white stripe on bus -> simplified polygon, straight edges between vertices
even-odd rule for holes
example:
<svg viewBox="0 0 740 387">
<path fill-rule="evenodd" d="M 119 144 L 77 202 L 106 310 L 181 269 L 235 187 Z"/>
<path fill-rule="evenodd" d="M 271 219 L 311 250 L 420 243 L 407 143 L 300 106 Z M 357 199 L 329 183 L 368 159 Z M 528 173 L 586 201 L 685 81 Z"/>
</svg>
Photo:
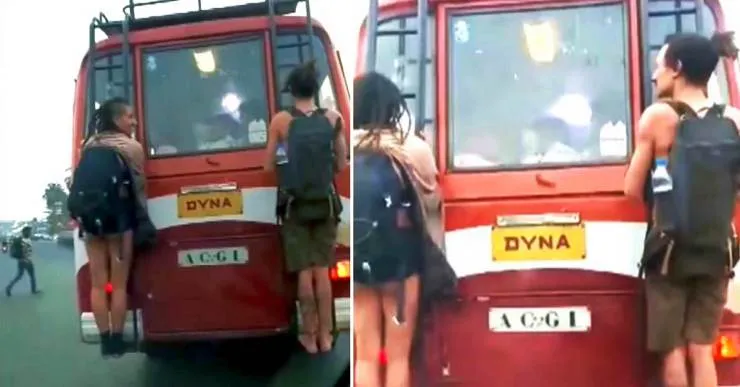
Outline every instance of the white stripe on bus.
<svg viewBox="0 0 740 387">
<path fill-rule="evenodd" d="M 270 224 L 276 224 L 275 210 L 276 200 L 276 188 L 259 187 L 261 188 L 248 188 L 242 189 L 243 207 L 243 214 L 235 216 L 220 216 L 204 218 L 178 218 L 177 194 L 172 194 L 154 198 L 148 200 L 148 210 L 152 221 L 159 230 L 185 225 L 223 221 L 234 221 Z M 76 273 L 89 261 L 82 241 L 78 236 L 78 230 L 73 230 Z M 349 226 L 350 203 L 348 198 L 341 197 L 343 208 L 341 215 L 340 229 L 348 230 Z M 339 239 L 342 244 L 349 244 L 349 232 L 339 232 L 346 235 Z"/>
<path fill-rule="evenodd" d="M 495 262 L 492 258 L 491 226 L 482 226 L 446 232 L 445 239 L 447 258 L 461 280 L 468 276 L 508 271 L 546 269 L 550 268 L 578 270 L 618 274 L 637 278 L 638 272 L 638 263 L 642 254 L 646 226 L 645 222 L 606 222 L 602 221 L 596 222 L 585 221 L 586 243 L 586 258 L 582 260 L 564 261 L 541 261 Z M 726 308 L 740 315 L 740 281 L 736 276 L 730 283 Z"/>
<path fill-rule="evenodd" d="M 491 272 L 498 272 L 512 270 L 528 270 L 552 268 L 595 271 L 612 273 L 636 277 L 638 273 L 637 265 L 642 253 L 646 224 L 634 222 L 593 222 L 585 221 L 586 247 L 586 259 L 581 260 L 561 261 L 552 260 L 542 261 L 497 262 L 492 259 L 491 225 L 448 231 L 445 236 L 445 245 L 448 259 L 459 277 L 463 277 Z"/>
</svg>

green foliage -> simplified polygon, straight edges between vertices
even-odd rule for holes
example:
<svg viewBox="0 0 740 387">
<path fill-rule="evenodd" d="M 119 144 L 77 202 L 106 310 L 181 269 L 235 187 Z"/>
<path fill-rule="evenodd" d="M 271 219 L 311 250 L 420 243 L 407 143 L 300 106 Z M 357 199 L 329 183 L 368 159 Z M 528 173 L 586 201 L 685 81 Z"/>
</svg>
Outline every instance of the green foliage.
<svg viewBox="0 0 740 387">
<path fill-rule="evenodd" d="M 46 203 L 47 212 L 46 223 L 48 224 L 50 232 L 54 234 L 64 228 L 64 224 L 69 220 L 69 216 L 66 205 L 68 193 L 62 185 L 57 183 L 49 183 L 46 188 L 43 197 Z"/>
</svg>

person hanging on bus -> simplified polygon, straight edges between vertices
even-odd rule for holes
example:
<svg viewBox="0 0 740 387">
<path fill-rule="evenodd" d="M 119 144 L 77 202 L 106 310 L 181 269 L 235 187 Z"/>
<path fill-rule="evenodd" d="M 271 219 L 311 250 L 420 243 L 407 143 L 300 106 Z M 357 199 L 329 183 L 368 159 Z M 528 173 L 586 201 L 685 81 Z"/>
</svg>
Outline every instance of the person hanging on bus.
<svg viewBox="0 0 740 387">
<path fill-rule="evenodd" d="M 678 34 L 669 37 L 656 58 L 656 68 L 652 76 L 658 100 L 646 109 L 640 119 L 635 150 L 626 175 L 624 191 L 627 196 L 651 202 L 653 214 L 652 231 L 646 238 L 646 252 L 653 240 L 671 239 L 659 252 L 643 258 L 646 271 L 647 325 L 647 349 L 662 354 L 662 379 L 666 386 L 716 387 L 718 383 L 713 356 L 713 345 L 717 337 L 723 309 L 727 299 L 728 275 L 733 269 L 731 227 L 736 190 L 732 182 L 734 168 L 731 164 L 726 167 L 727 180 L 719 173 L 706 173 L 707 163 L 690 163 L 707 157 L 679 157 L 675 151 L 692 152 L 685 144 L 691 141 L 701 144 L 718 144 L 717 153 L 729 142 L 737 141 L 737 132 L 740 128 L 740 111 L 732 107 L 715 105 L 707 96 L 707 84 L 721 57 L 738 57 L 731 33 L 720 33 L 710 39 L 697 34 Z M 670 230 L 682 224 L 682 209 L 687 207 L 694 224 L 701 224 L 672 242 Z M 672 181 L 689 173 L 693 183 L 673 185 Z M 687 206 L 670 206 L 674 200 L 693 199 Z M 676 194 L 668 201 L 663 199 L 666 192 Z M 696 202 L 710 196 L 713 202 Z M 674 167 L 682 174 L 674 174 L 670 167 Z M 651 177 L 651 167 L 655 162 L 655 168 Z M 707 188 L 714 194 L 706 196 Z M 680 135 L 682 139 L 680 143 L 675 140 Z"/>
<path fill-rule="evenodd" d="M 101 354 L 105 357 L 112 356 L 117 357 L 124 354 L 123 330 L 127 309 L 127 285 L 130 268 L 134 253 L 134 229 L 137 225 L 137 208 L 145 206 L 144 149 L 132 136 L 138 123 L 130 105 L 124 99 L 114 98 L 103 103 L 93 114 L 89 128 L 91 136 L 85 143 L 77 166 L 74 171 L 68 202 L 70 214 L 78 222 L 89 260 L 91 283 L 91 307 L 101 336 Z M 112 287 L 110 304 L 107 296 Z"/>
<path fill-rule="evenodd" d="M 347 166 L 348 149 L 343 134 L 343 119 L 337 112 L 319 108 L 313 103 L 319 90 L 317 70 L 313 61 L 293 69 L 288 75 L 285 87 L 294 99 L 293 108 L 280 112 L 270 121 L 265 170 L 270 171 L 277 169 L 279 183 L 278 216 L 281 222 L 286 267 L 289 272 L 298 273 L 298 297 L 304 329 L 297 337 L 308 353 L 326 352 L 331 350 L 333 343 L 333 302 L 329 270 L 335 258 L 335 248 L 341 203 L 334 184 L 334 177 Z"/>
<path fill-rule="evenodd" d="M 357 386 L 410 386 L 412 345 L 416 327 L 420 298 L 420 275 L 423 263 L 424 233 L 428 233 L 435 245 L 442 246 L 443 233 L 440 214 L 440 198 L 437 179 L 438 173 L 432 150 L 427 142 L 404 126 L 408 109 L 401 90 L 388 77 L 372 72 L 359 77 L 354 84 L 354 97 L 353 172 L 353 233 L 353 278 L 356 284 L 353 296 L 353 320 L 356 354 L 355 378 Z M 387 361 L 386 374 L 382 376 L 379 358 L 384 342 Z M 389 209 L 395 213 L 391 216 L 382 216 Z M 375 155 L 380 156 L 379 161 L 372 161 Z M 386 160 L 395 160 L 386 165 Z M 415 213 L 423 214 L 416 218 Z"/>
</svg>

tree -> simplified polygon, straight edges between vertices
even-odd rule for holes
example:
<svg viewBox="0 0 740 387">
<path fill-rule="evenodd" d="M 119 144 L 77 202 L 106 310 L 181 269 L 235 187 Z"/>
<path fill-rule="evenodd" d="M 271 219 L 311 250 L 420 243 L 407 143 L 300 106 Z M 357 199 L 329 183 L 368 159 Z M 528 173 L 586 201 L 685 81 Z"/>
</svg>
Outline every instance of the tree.
<svg viewBox="0 0 740 387">
<path fill-rule="evenodd" d="M 51 233 L 55 233 L 64 228 L 64 224 L 68 220 L 69 216 L 66 206 L 67 197 L 68 195 L 63 186 L 57 183 L 49 183 L 46 188 L 43 197 L 46 203 L 47 213 L 46 221 L 49 227 Z"/>
</svg>

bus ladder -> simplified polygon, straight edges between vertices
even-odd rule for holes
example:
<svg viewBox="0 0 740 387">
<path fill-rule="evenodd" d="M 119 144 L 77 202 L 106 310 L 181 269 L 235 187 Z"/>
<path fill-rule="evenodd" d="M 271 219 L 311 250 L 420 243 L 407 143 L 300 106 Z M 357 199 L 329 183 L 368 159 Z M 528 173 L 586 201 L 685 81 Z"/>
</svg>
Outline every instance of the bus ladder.
<svg viewBox="0 0 740 387">
<path fill-rule="evenodd" d="M 379 36 L 397 36 L 401 38 L 410 35 L 417 35 L 419 52 L 417 59 L 404 59 L 408 65 L 418 65 L 418 75 L 416 92 L 406 93 L 402 96 L 406 99 L 415 99 L 415 132 L 421 135 L 426 124 L 431 124 L 432 120 L 426 118 L 426 78 L 427 64 L 431 64 L 431 59 L 427 59 L 428 21 L 429 17 L 428 0 L 417 0 L 417 18 L 416 29 L 407 29 L 403 18 L 399 29 L 379 30 L 379 0 L 370 0 L 370 5 L 367 22 L 367 43 L 365 70 L 368 72 L 375 71 L 377 59 L 377 45 Z M 398 54 L 399 58 L 405 58 L 405 44 L 398 44 Z"/>
<path fill-rule="evenodd" d="M 672 18 L 676 29 L 668 34 L 675 33 L 693 32 L 701 34 L 704 32 L 704 7 L 703 0 L 642 0 L 641 5 L 643 15 L 642 22 L 643 60 L 643 70 L 644 74 L 643 89 L 643 94 L 646 98 L 643 102 L 644 107 L 649 106 L 653 101 L 653 93 L 652 76 L 653 64 L 651 60 L 653 53 L 657 53 L 664 44 L 666 36 L 661 36 L 659 41 L 650 41 L 650 29 L 658 19 L 668 18 Z M 693 21 L 687 24 L 683 16 L 693 16 Z"/>
<path fill-rule="evenodd" d="M 89 48 L 87 60 L 88 65 L 87 67 L 86 122 L 90 122 L 92 115 L 96 108 L 95 105 L 97 98 L 96 91 L 97 71 L 103 70 L 107 72 L 109 83 L 115 86 L 121 87 L 123 91 L 122 97 L 134 106 L 133 95 L 132 67 L 130 51 L 129 32 L 128 34 L 130 20 L 127 14 L 121 22 L 122 30 L 122 45 L 121 64 L 113 64 L 113 55 L 107 55 L 107 64 L 102 66 L 97 66 L 96 63 L 100 58 L 96 52 L 96 32 L 102 29 L 111 23 L 105 14 L 101 12 L 98 16 L 93 18 L 89 26 Z M 113 82 L 114 73 L 117 69 L 122 71 L 123 80 L 119 82 Z M 95 133 L 89 133 L 92 128 L 86 127 L 85 139 Z"/>
</svg>

